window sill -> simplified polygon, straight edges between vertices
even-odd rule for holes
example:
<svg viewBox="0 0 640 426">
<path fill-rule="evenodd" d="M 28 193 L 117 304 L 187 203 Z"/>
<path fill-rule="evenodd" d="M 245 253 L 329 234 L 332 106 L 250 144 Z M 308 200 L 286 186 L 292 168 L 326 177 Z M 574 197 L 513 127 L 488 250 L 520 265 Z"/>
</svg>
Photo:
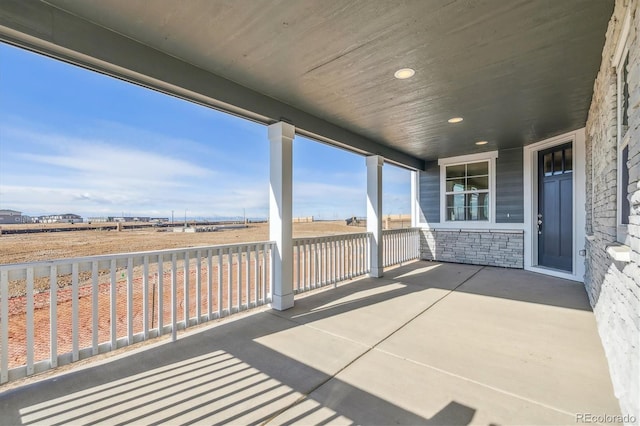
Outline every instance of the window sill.
<svg viewBox="0 0 640 426">
<path fill-rule="evenodd" d="M 606 250 L 609 255 L 614 261 L 628 263 L 631 261 L 631 248 L 628 246 L 620 244 L 614 244 L 608 246 Z"/>
</svg>

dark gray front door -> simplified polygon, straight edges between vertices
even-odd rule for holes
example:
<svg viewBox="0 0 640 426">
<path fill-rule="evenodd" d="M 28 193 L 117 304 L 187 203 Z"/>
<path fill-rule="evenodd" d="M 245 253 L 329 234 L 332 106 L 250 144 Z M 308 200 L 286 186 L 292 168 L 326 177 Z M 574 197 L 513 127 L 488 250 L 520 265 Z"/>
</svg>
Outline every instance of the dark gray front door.
<svg viewBox="0 0 640 426">
<path fill-rule="evenodd" d="M 538 231 L 538 265 L 572 272 L 573 236 L 573 190 L 572 143 L 539 152 L 538 160 L 539 168 L 538 213 L 537 217 Z"/>
</svg>

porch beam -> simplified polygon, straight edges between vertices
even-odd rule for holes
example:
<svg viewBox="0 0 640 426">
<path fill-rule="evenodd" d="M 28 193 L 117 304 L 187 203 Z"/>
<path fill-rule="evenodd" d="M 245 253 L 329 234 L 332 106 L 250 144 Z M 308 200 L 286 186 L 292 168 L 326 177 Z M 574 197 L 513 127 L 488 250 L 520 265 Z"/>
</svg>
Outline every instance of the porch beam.
<svg viewBox="0 0 640 426">
<path fill-rule="evenodd" d="M 377 155 L 375 156 L 370 156 L 366 158 L 367 174 L 367 231 L 372 233 L 370 253 L 370 277 L 383 277 L 383 258 L 382 235 L 382 170 L 384 159 L 382 156 Z"/>
<path fill-rule="evenodd" d="M 275 247 L 273 252 L 274 260 L 274 281 L 272 285 L 272 297 L 271 308 L 278 310 L 286 310 L 294 306 L 293 281 L 293 249 L 292 226 L 292 143 L 295 136 L 295 126 L 284 122 L 279 122 L 268 126 L 268 135 L 270 142 L 270 197 L 269 226 L 270 240 L 275 242 Z"/>
</svg>

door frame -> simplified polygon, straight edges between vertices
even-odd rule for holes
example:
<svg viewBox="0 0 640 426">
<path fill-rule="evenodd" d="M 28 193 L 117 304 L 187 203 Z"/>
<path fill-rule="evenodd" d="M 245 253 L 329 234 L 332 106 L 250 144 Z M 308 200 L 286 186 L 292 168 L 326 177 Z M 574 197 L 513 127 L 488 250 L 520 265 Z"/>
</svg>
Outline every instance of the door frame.
<svg viewBox="0 0 640 426">
<path fill-rule="evenodd" d="M 524 180 L 524 268 L 531 271 L 580 282 L 584 282 L 585 266 L 584 257 L 585 253 L 586 197 L 586 160 L 585 129 L 583 128 L 525 146 L 523 150 Z M 572 143 L 573 151 L 573 230 L 572 273 L 538 266 L 538 242 L 536 225 L 538 208 L 538 152 L 570 142 Z"/>
</svg>

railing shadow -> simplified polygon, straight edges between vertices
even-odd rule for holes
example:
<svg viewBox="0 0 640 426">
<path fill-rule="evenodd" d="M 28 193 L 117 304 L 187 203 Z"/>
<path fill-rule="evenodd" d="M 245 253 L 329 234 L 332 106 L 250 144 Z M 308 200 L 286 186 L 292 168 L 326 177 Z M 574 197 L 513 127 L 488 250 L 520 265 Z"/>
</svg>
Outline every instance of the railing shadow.
<svg viewBox="0 0 640 426">
<path fill-rule="evenodd" d="M 429 419 L 334 377 L 336 372 L 314 367 L 311 363 L 262 344 L 263 338 L 293 331 L 306 321 L 334 316 L 344 312 L 424 290 L 421 285 L 389 286 L 389 280 L 367 280 L 304 298 L 305 305 L 316 299 L 314 304 L 321 308 L 331 298 L 356 297 L 352 300 L 312 312 L 310 317 L 292 320 L 270 312 L 259 313 L 186 336 L 173 343 L 166 343 L 94 366 L 5 392 L 0 395 L 0 416 L 3 424 L 48 424 L 71 423 L 83 424 L 178 423 L 185 424 L 262 423 L 293 405 L 304 407 L 296 414 L 297 422 L 323 424 L 341 419 L 352 423 L 399 424 L 469 424 L 476 410 L 453 400 Z M 314 400 L 313 391 L 329 381 L 357 404 L 335 404 L 321 400 Z M 366 288 L 380 293 L 365 297 L 357 297 Z M 364 408 L 375 407 L 375 421 Z M 363 346 L 362 353 L 369 349 Z"/>
<path fill-rule="evenodd" d="M 292 310 L 277 313 L 270 311 L 255 314 L 183 337 L 176 342 L 163 344 L 94 366 L 5 392 L 0 395 L 0 416 L 3 424 L 107 423 L 111 424 L 144 423 L 261 423 L 293 406 L 300 407 L 292 422 L 323 424 L 341 419 L 349 422 L 372 424 L 469 424 L 476 409 L 452 400 L 432 417 L 425 417 L 334 377 L 339 368 L 329 371 L 313 366 L 310 361 L 291 354 L 290 348 L 281 347 L 277 350 L 262 343 L 270 337 L 294 331 L 303 325 L 381 303 L 437 289 L 445 293 L 452 290 L 574 309 L 591 310 L 582 285 L 520 271 L 426 262 L 416 262 L 407 266 L 388 271 L 383 279 L 365 279 L 299 299 Z M 358 403 L 342 404 L 314 398 L 314 391 L 328 382 Z M 350 354 L 337 352 L 332 356 L 343 357 L 350 362 L 354 359 Z M 376 407 L 374 420 L 365 407 Z M 464 282 L 473 275 L 473 286 Z M 291 349 L 302 343 L 291 340 Z M 370 349 L 362 344 L 361 354 Z"/>
</svg>

